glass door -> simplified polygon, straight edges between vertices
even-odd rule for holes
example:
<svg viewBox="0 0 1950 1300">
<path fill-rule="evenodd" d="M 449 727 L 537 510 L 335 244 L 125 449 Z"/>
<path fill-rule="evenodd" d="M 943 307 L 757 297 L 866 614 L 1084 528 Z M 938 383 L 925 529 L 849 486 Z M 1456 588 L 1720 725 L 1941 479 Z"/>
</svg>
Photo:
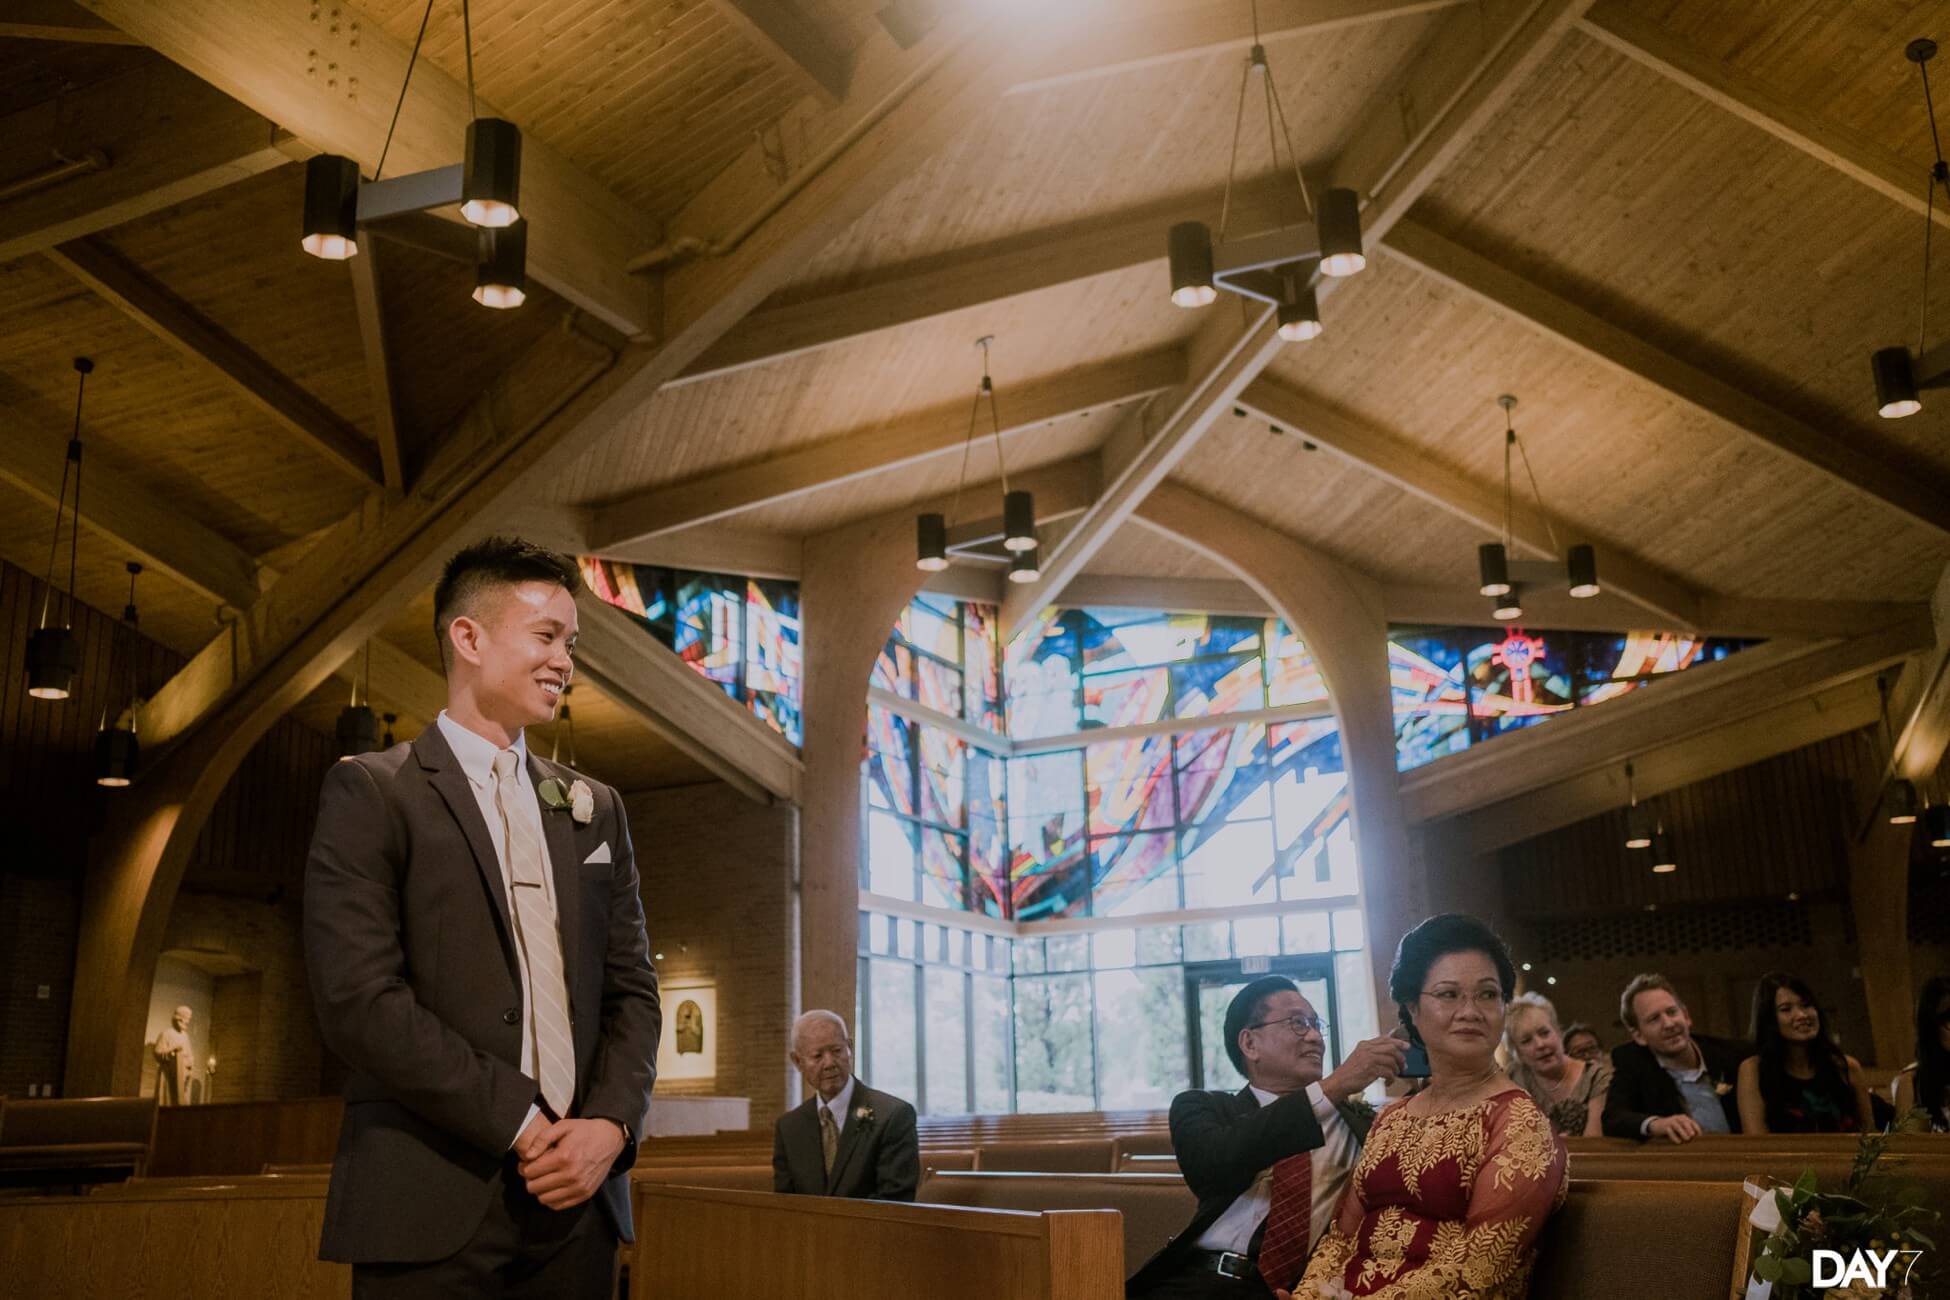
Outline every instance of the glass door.
<svg viewBox="0 0 1950 1300">
<path fill-rule="evenodd" d="M 1227 1054 L 1223 1028 L 1226 1012 L 1234 996 L 1247 984 L 1268 974 L 1284 975 L 1293 980 L 1324 1023 L 1327 1071 L 1337 1067 L 1341 1059 L 1340 1033 L 1329 1017 L 1335 1005 L 1332 963 L 1325 955 L 1202 962 L 1184 967 L 1192 1088 L 1236 1090 L 1245 1086 L 1245 1080 L 1233 1066 Z"/>
</svg>

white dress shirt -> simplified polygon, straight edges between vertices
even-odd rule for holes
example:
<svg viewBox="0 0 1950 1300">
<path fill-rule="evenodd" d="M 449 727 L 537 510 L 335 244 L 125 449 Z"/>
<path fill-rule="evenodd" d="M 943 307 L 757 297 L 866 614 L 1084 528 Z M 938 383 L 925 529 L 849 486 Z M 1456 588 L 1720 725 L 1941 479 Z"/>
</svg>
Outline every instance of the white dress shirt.
<svg viewBox="0 0 1950 1300">
<path fill-rule="evenodd" d="M 851 1076 L 839 1094 L 829 1103 L 815 1094 L 816 1106 L 829 1109 L 832 1113 L 838 1135 L 843 1135 L 851 1110 L 851 1102 L 855 1091 L 856 1079 Z"/>
<path fill-rule="evenodd" d="M 436 721 L 473 791 L 493 845 L 506 897 L 512 898 L 513 887 L 506 849 L 507 833 L 497 795 L 493 764 L 501 748 L 455 721 L 443 709 Z M 525 733 L 516 737 L 511 747 L 518 759 L 517 778 L 523 796 L 511 814 L 527 819 L 546 858 L 547 839 L 527 762 Z M 521 1071 L 532 1078 L 536 1077 L 534 1038 L 529 1031 L 533 1005 L 526 955 L 519 943 L 515 947 L 521 993 Z M 555 908 L 552 863 L 544 863 L 543 886 L 550 910 Z M 510 1147 L 540 1110 L 533 1104 L 510 1142 Z"/>
<path fill-rule="evenodd" d="M 1316 1082 L 1306 1090 L 1325 1142 L 1311 1153 L 1312 1200 L 1309 1245 L 1318 1241 L 1332 1222 L 1359 1153 L 1359 1145 L 1352 1131 Z M 1196 1243 L 1199 1249 L 1247 1254 L 1253 1237 L 1271 1210 L 1273 1166 L 1268 1166 L 1205 1231 Z M 1253 1086 L 1250 1091 L 1262 1107 L 1279 1100 L 1279 1095 Z"/>
</svg>

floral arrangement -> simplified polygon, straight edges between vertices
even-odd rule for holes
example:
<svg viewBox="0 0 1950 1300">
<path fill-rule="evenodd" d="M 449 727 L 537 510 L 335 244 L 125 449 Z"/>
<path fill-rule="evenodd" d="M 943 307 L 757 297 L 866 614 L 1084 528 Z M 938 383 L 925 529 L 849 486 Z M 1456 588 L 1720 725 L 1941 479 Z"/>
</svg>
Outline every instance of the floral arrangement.
<svg viewBox="0 0 1950 1300">
<path fill-rule="evenodd" d="M 1774 1195 L 1780 1222 L 1763 1242 L 1753 1268 L 1753 1277 L 1771 1284 L 1771 1300 L 1809 1300 L 1813 1297 L 1889 1296 L 1889 1300 L 1910 1300 L 1912 1263 L 1935 1246 L 1923 1225 L 1933 1226 L 1941 1215 L 1922 1204 L 1922 1189 L 1901 1184 L 1895 1176 L 1877 1168 L 1887 1146 L 1888 1133 L 1864 1133 L 1851 1169 L 1840 1191 L 1822 1192 L 1814 1172 L 1804 1172 L 1791 1188 L 1776 1188 Z M 1849 1256 L 1859 1251 L 1902 1251 L 1890 1273 L 1888 1291 L 1862 1290 L 1860 1284 L 1818 1292 L 1814 1285 L 1813 1252 L 1819 1248 Z M 1902 1118 L 1894 1132 L 1926 1131 L 1926 1113 L 1918 1108 Z"/>
</svg>

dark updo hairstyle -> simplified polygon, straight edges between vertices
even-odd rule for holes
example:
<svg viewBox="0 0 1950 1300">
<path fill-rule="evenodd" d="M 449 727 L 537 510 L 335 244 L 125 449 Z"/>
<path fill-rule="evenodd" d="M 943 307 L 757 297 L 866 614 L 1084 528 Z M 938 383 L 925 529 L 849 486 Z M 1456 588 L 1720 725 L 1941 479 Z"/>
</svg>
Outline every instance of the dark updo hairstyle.
<svg viewBox="0 0 1950 1300">
<path fill-rule="evenodd" d="M 1487 924 L 1472 916 L 1451 913 L 1428 918 L 1406 933 L 1398 944 L 1389 979 L 1389 993 L 1398 1006 L 1398 1016 L 1412 1043 L 1423 1043 L 1408 1009 L 1418 1002 L 1430 969 L 1441 958 L 1454 953 L 1479 952 L 1489 957 L 1496 967 L 1499 985 L 1506 1004 L 1514 993 L 1515 967 L 1506 944 Z"/>
</svg>

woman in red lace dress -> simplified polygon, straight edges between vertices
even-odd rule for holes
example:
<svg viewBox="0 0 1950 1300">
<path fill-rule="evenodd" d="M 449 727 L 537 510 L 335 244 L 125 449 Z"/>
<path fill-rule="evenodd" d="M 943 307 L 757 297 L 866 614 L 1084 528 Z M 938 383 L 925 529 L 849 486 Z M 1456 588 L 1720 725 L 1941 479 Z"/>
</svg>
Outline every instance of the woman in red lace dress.
<svg viewBox="0 0 1950 1300">
<path fill-rule="evenodd" d="M 1493 1055 L 1515 979 L 1511 959 L 1500 937 L 1475 918 L 1451 914 L 1427 919 L 1400 941 L 1390 979 L 1390 992 L 1412 1037 L 1426 1046 L 1432 1069 L 1426 1089 L 1387 1108 L 1376 1119 L 1336 1217 L 1293 1294 L 1299 1300 L 1370 1296 L 1380 1300 L 1520 1300 L 1525 1296 L 1538 1237 L 1566 1191 L 1567 1150 L 1540 1109 L 1499 1067 Z"/>
</svg>

